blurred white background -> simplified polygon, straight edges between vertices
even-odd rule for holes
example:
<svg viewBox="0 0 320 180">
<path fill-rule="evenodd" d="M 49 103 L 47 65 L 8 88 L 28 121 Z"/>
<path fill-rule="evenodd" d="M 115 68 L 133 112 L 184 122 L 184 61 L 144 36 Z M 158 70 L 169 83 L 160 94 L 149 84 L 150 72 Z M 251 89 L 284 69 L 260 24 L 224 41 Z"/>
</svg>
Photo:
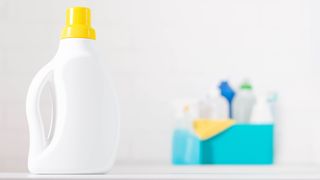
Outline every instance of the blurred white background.
<svg viewBox="0 0 320 180">
<path fill-rule="evenodd" d="M 171 103 L 174 99 L 188 97 L 201 97 L 220 80 L 227 77 L 233 82 L 234 86 L 244 77 L 251 77 L 257 94 L 272 90 L 278 91 L 280 99 L 280 118 L 277 124 L 277 142 L 276 161 L 280 164 L 311 164 L 320 163 L 320 59 L 318 51 L 320 47 L 320 1 L 280 0 L 154 0 L 118 0 L 84 1 L 49 0 L 0 0 L 0 171 L 26 171 L 28 145 L 28 133 L 25 115 L 25 99 L 28 86 L 36 72 L 52 59 L 57 49 L 60 31 L 64 25 L 66 7 L 78 5 L 87 6 L 92 9 L 93 24 L 97 33 L 97 47 L 114 79 L 120 102 L 122 119 L 121 138 L 117 162 L 132 164 L 147 163 L 170 164 L 170 150 L 173 115 Z M 44 99 L 43 106 L 44 111 L 49 111 L 51 104 Z"/>
</svg>

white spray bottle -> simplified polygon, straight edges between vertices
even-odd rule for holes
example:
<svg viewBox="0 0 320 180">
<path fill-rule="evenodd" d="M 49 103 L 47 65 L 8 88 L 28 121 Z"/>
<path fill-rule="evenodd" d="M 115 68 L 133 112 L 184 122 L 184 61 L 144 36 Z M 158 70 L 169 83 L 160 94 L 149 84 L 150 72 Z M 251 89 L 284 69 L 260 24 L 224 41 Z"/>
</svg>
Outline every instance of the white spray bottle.
<svg viewBox="0 0 320 180">
<path fill-rule="evenodd" d="M 66 26 L 62 32 L 59 48 L 54 58 L 36 74 L 29 88 L 26 103 L 26 113 L 29 127 L 30 137 L 30 143 L 28 163 L 29 172 L 40 174 L 82 174 L 105 173 L 110 170 L 114 162 L 119 139 L 119 126 L 118 111 L 115 94 L 111 85 L 94 51 L 95 37 L 95 30 L 91 27 L 90 16 L 90 9 L 82 7 L 74 7 L 67 10 Z M 39 102 L 43 89 L 47 83 L 52 87 L 54 109 L 52 122 L 48 137 L 45 134 L 42 120 L 40 115 Z"/>
</svg>

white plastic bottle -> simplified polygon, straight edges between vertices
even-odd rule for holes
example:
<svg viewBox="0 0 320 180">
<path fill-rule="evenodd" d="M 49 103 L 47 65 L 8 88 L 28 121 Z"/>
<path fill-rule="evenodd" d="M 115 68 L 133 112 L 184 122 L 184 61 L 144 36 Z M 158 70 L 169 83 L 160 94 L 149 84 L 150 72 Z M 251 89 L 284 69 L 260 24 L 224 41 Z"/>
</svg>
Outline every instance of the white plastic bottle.
<svg viewBox="0 0 320 180">
<path fill-rule="evenodd" d="M 272 124 L 274 121 L 275 120 L 273 115 L 272 112 L 270 105 L 266 96 L 258 96 L 256 105 L 255 106 L 253 109 L 252 115 L 250 123 L 259 124 Z"/>
<path fill-rule="evenodd" d="M 260 124 L 274 124 L 277 119 L 277 113 L 278 109 L 277 104 L 277 100 L 278 96 L 276 92 L 270 92 L 265 96 L 258 96 L 256 105 L 253 109 L 252 117 L 251 119 L 251 123 Z"/>
<path fill-rule="evenodd" d="M 90 23 L 90 9 L 82 7 L 74 7 L 67 10 L 66 26 L 62 32 L 59 48 L 54 58 L 36 74 L 29 88 L 26 103 L 26 112 L 30 135 L 30 142 L 28 162 L 28 167 L 30 172 L 38 174 L 86 174 L 105 173 L 109 171 L 114 164 L 119 138 L 119 127 L 118 110 L 114 91 L 94 51 L 95 36 L 95 32 Z M 44 131 L 43 124 L 40 114 L 39 101 L 43 88 L 47 83 L 52 87 L 54 110 L 50 131 L 48 137 Z"/>
<path fill-rule="evenodd" d="M 199 117 L 201 118 L 205 118 L 217 120 L 224 120 L 228 119 L 228 103 L 226 99 L 219 94 L 221 93 L 217 90 L 214 90 L 207 94 L 206 98 L 202 100 L 198 103 L 199 113 Z"/>
<path fill-rule="evenodd" d="M 240 88 L 235 97 L 233 103 L 233 116 L 237 123 L 249 123 L 251 119 L 251 116 L 253 108 L 256 102 L 256 98 L 252 90 L 252 85 L 247 81 L 246 81 L 242 83 Z"/>
</svg>

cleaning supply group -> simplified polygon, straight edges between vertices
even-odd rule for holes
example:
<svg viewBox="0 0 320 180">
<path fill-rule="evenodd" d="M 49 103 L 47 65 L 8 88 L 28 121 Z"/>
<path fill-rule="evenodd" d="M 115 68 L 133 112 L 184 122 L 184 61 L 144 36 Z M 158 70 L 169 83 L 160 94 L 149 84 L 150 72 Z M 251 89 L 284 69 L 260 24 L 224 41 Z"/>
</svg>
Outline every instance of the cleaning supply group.
<svg viewBox="0 0 320 180">
<path fill-rule="evenodd" d="M 247 156 L 244 160 L 235 158 L 228 161 L 231 164 L 242 162 L 242 164 L 266 164 L 273 161 L 273 124 L 276 118 L 276 113 L 277 93 L 271 93 L 261 96 L 256 96 L 254 92 L 253 87 L 249 80 L 244 80 L 236 91 L 228 81 L 222 81 L 217 88 L 210 91 L 205 97 L 198 100 L 180 102 L 177 107 L 176 122 L 175 129 L 173 134 L 172 153 L 172 164 L 197 164 L 209 160 L 216 152 L 212 152 L 214 148 L 222 150 L 218 158 L 214 157 L 213 163 L 223 156 L 230 157 L 231 151 L 230 146 L 236 149 L 246 148 L 258 152 Z M 203 142 L 208 143 L 210 139 L 210 149 L 203 150 Z M 259 144 L 264 139 L 265 143 L 263 147 Z M 245 143 L 244 147 L 240 147 L 240 143 Z M 259 146 L 263 149 L 254 149 Z M 240 154 L 239 158 L 246 157 Z M 230 153 L 226 155 L 225 149 Z M 224 158 L 221 162 L 227 162 Z M 207 158 L 202 157 L 205 153 Z M 224 141 L 233 141 L 236 143 L 228 142 Z M 249 161 L 251 157 L 254 161 Z M 251 137 L 259 138 L 257 140 Z"/>
</svg>

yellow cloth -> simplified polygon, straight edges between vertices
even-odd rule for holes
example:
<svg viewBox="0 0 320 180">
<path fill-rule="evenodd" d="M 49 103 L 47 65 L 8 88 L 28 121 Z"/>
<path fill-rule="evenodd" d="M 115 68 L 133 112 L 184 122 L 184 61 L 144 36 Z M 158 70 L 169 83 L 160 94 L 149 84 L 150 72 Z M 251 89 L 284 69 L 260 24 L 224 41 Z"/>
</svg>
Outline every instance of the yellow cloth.
<svg viewBox="0 0 320 180">
<path fill-rule="evenodd" d="M 193 128 L 197 136 L 202 140 L 206 140 L 215 136 L 231 127 L 235 124 L 235 121 L 230 119 L 224 120 L 205 119 L 196 119 L 193 123 Z"/>
</svg>

